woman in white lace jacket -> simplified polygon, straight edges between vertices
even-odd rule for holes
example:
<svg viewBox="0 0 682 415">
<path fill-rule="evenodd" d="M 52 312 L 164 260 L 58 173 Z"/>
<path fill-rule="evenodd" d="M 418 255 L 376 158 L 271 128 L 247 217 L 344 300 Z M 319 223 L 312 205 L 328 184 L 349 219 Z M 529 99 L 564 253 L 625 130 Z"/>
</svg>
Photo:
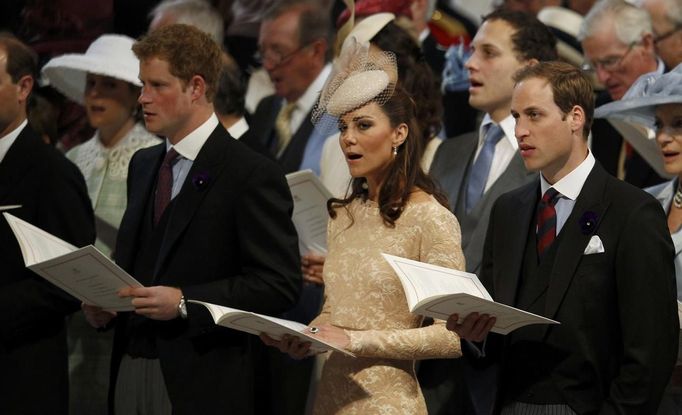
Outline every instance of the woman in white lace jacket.
<svg viewBox="0 0 682 415">
<path fill-rule="evenodd" d="M 85 106 L 90 125 L 97 129 L 93 138 L 69 151 L 66 156 L 76 164 L 84 175 L 96 217 L 97 240 L 96 247 L 109 256 L 114 248 L 116 233 L 126 207 L 126 184 L 129 160 L 137 150 L 159 143 L 159 139 L 147 131 L 136 119 L 140 82 L 138 78 L 139 63 L 131 49 L 134 40 L 125 36 L 115 35 L 103 35 L 92 43 L 85 54 L 71 54 L 53 58 L 43 69 L 43 73 L 52 85 L 69 98 Z"/>
<path fill-rule="evenodd" d="M 72 100 L 85 106 L 89 122 L 97 130 L 91 139 L 69 151 L 66 156 L 76 164 L 84 175 L 96 218 L 97 248 L 107 255 L 112 255 L 118 228 L 127 204 L 126 186 L 129 162 L 135 152 L 139 149 L 160 143 L 160 139 L 146 131 L 136 119 L 138 106 L 137 101 L 141 84 L 138 78 L 139 62 L 131 50 L 134 40 L 126 36 L 114 35 L 103 35 L 91 44 L 85 54 L 70 54 L 57 57 L 48 62 L 43 69 L 43 74 L 50 84 Z M 70 317 L 68 328 L 70 375 L 70 400 L 73 413 L 106 413 L 106 402 L 110 354 L 112 338 L 111 333 L 94 333 L 80 312 Z"/>
</svg>

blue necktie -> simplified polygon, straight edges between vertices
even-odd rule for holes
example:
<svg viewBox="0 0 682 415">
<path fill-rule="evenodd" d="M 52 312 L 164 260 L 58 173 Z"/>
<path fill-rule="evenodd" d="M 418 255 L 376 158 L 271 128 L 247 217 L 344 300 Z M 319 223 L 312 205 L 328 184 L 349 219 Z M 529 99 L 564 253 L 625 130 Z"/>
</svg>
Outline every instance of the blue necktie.
<svg viewBox="0 0 682 415">
<path fill-rule="evenodd" d="M 504 135 L 503 131 L 497 124 L 490 123 L 484 138 L 484 142 L 478 157 L 473 164 L 469 173 L 465 205 L 467 213 L 479 202 L 483 194 L 490 170 L 496 145 Z"/>
</svg>

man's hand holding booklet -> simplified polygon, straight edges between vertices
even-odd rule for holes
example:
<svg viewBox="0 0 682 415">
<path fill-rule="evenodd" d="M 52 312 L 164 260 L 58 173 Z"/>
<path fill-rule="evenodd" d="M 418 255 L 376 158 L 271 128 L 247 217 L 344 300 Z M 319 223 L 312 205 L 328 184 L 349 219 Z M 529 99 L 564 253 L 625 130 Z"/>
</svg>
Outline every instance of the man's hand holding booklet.
<svg viewBox="0 0 682 415">
<path fill-rule="evenodd" d="M 494 302 L 489 294 L 475 274 L 460 271 L 411 260 L 387 254 L 382 254 L 396 272 L 403 286 L 410 311 L 416 314 L 443 320 L 447 320 L 451 315 L 456 314 L 462 319 L 471 313 L 487 314 L 496 318 L 496 322 L 491 331 L 497 333 L 505 335 L 518 328 L 532 324 L 559 324 L 559 322 L 506 305 Z"/>
</svg>

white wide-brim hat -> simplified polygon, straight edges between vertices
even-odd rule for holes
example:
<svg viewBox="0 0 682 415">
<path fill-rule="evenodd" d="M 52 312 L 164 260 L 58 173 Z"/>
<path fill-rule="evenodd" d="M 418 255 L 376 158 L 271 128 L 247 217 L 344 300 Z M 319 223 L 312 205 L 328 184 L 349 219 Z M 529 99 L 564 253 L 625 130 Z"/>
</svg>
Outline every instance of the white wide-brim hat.
<svg viewBox="0 0 682 415">
<path fill-rule="evenodd" d="M 142 85 L 138 77 L 139 71 L 139 61 L 131 49 L 135 40 L 127 36 L 110 34 L 105 34 L 96 39 L 88 48 L 85 54 L 68 54 L 53 58 L 42 68 L 42 75 L 51 85 L 73 101 L 83 104 L 87 72 L 119 79 L 137 86 Z"/>
<path fill-rule="evenodd" d="M 557 41 L 557 54 L 566 61 L 574 65 L 579 66 L 584 62 L 584 59 L 580 44 L 577 39 L 578 33 L 584 19 L 581 15 L 567 8 L 552 6 L 543 8 L 536 17 L 544 24 L 552 29 Z"/>
<path fill-rule="evenodd" d="M 670 72 L 662 74 L 652 73 L 640 76 L 621 99 L 598 107 L 595 111 L 594 118 L 616 118 L 643 125 L 653 127 L 655 120 L 655 110 L 657 106 L 669 104 L 682 104 L 682 63 Z"/>
</svg>

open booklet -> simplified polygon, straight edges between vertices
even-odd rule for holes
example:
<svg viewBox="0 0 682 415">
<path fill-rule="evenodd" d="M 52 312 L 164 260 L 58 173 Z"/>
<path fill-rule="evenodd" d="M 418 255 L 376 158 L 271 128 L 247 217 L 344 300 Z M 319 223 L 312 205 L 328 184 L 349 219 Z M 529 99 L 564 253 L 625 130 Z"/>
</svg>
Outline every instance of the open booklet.
<svg viewBox="0 0 682 415">
<path fill-rule="evenodd" d="M 25 264 L 30 269 L 50 282 L 85 303 L 98 306 L 111 311 L 133 311 L 132 298 L 119 298 L 116 292 L 125 287 L 138 287 L 143 286 L 93 246 L 89 245 L 80 249 L 37 227 L 6 212 L 2 212 L 19 244 Z"/>
<path fill-rule="evenodd" d="M 520 327 L 532 324 L 559 324 L 559 322 L 506 305 L 494 302 L 489 294 L 475 274 L 465 272 L 411 260 L 387 254 L 382 254 L 395 271 L 403 286 L 409 308 L 411 312 L 433 318 L 445 320 L 452 314 L 458 314 L 461 320 L 471 313 L 488 314 L 496 318 L 495 326 L 490 331 L 505 335 Z"/>
<path fill-rule="evenodd" d="M 330 350 L 334 350 L 345 354 L 354 357 L 354 355 L 340 347 L 324 341 L 320 339 L 310 332 L 309 327 L 301 323 L 259 314 L 200 301 L 192 300 L 188 302 L 204 305 L 209 311 L 216 324 L 233 329 L 255 335 L 259 335 L 263 333 L 276 340 L 281 339 L 286 334 L 294 336 L 311 343 L 311 350 L 314 352 L 322 352 Z"/>
<path fill-rule="evenodd" d="M 285 175 L 294 201 L 294 210 L 292 218 L 299 237 L 299 248 L 302 255 L 312 251 L 322 254 L 327 253 L 326 235 L 328 218 L 327 202 L 332 196 L 328 190 L 311 170 L 302 170 Z"/>
</svg>

